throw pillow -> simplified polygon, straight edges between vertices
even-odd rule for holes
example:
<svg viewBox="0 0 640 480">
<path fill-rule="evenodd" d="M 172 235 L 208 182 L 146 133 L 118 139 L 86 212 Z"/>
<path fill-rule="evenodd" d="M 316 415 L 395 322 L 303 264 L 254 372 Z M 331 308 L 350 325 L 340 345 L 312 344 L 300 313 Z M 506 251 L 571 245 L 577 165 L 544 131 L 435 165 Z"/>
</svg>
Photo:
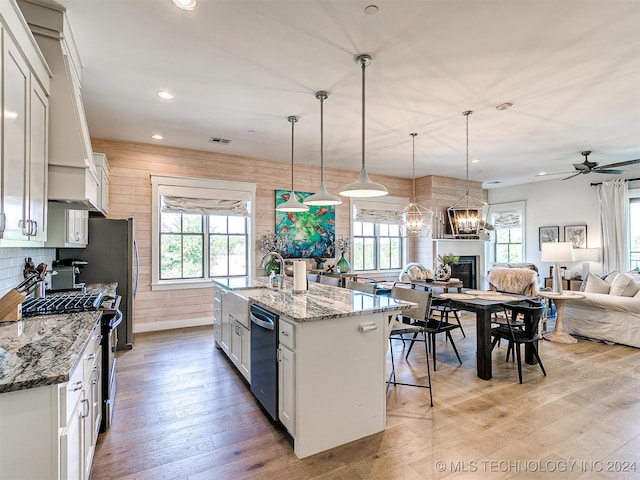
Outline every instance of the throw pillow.
<svg viewBox="0 0 640 480">
<path fill-rule="evenodd" d="M 613 271 L 601 278 L 604 280 L 610 285 L 612 285 L 612 284 L 615 279 L 619 274 L 616 270 Z"/>
<path fill-rule="evenodd" d="M 634 296 L 634 298 L 636 298 L 640 299 L 640 289 Z"/>
<path fill-rule="evenodd" d="M 632 276 L 628 274 L 620 274 L 614 280 L 609 293 L 613 295 L 631 297 L 635 295 L 640 289 L 640 281 L 637 280 Z"/>
<path fill-rule="evenodd" d="M 589 274 L 586 280 L 584 292 L 608 294 L 611 287 L 609 283 L 597 276 L 593 274 Z"/>
</svg>

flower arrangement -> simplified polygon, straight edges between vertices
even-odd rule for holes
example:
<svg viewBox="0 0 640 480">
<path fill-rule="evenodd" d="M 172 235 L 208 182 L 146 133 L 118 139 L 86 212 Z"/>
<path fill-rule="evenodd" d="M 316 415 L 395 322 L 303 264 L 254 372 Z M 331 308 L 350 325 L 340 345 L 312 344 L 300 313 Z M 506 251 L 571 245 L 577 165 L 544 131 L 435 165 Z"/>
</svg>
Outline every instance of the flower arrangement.
<svg viewBox="0 0 640 480">
<path fill-rule="evenodd" d="M 336 245 L 339 250 L 343 253 L 348 252 L 350 248 L 350 238 L 341 236 L 337 241 L 336 239 Z"/>
<path fill-rule="evenodd" d="M 269 230 L 259 242 L 261 249 L 266 252 L 275 252 L 282 253 L 286 251 L 290 241 L 287 237 L 279 236 Z"/>
</svg>

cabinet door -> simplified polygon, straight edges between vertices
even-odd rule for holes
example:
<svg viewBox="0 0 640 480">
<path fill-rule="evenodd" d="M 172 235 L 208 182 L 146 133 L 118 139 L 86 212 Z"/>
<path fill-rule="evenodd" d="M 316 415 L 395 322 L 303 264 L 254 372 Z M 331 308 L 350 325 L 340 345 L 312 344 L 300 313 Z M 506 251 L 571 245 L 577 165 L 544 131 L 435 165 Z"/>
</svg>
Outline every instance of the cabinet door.
<svg viewBox="0 0 640 480">
<path fill-rule="evenodd" d="M 2 71 L 3 71 L 4 127 L 3 135 L 4 139 L 2 158 L 3 164 L 2 193 L 3 211 L 5 220 L 4 239 L 27 240 L 28 227 L 26 221 L 26 202 L 27 194 L 26 187 L 28 179 L 27 162 L 27 145 L 26 141 L 28 128 L 29 71 L 17 48 L 13 44 L 6 32 L 3 36 L 4 44 Z"/>
<path fill-rule="evenodd" d="M 214 329 L 214 342 L 217 347 L 221 347 L 221 316 L 222 312 L 221 299 L 222 294 L 219 288 L 215 287 L 214 290 L 213 317 Z"/>
<path fill-rule="evenodd" d="M 230 315 L 230 320 L 232 328 L 232 333 L 230 349 L 229 356 L 234 365 L 239 369 L 240 362 L 242 343 L 242 335 L 241 331 L 242 325 L 237 321 L 233 315 Z"/>
<path fill-rule="evenodd" d="M 291 435 L 295 435 L 295 352 L 280 344 L 278 352 L 278 363 L 279 409 L 279 419 Z"/>
<path fill-rule="evenodd" d="M 67 424 L 59 438 L 60 446 L 60 478 L 71 480 L 79 480 L 83 479 L 83 430 L 83 412 L 84 398 L 82 395 L 76 404 Z"/>
<path fill-rule="evenodd" d="M 109 199 L 110 183 L 110 179 L 108 174 L 105 168 L 101 168 L 101 181 L 100 196 L 101 208 L 102 212 L 106 215 L 109 211 Z"/>
<path fill-rule="evenodd" d="M 29 168 L 28 217 L 31 227 L 31 239 L 44 242 L 47 238 L 47 228 L 46 224 L 47 212 L 47 193 L 46 189 L 47 177 L 48 125 L 48 99 L 32 74 L 31 85 L 30 110 Z"/>
<path fill-rule="evenodd" d="M 229 297 L 229 293 L 225 291 L 222 291 L 221 300 L 221 323 L 220 346 L 227 355 L 230 355 L 232 334 L 232 326 L 229 313 L 230 306 Z"/>
<path fill-rule="evenodd" d="M 241 339 L 241 348 L 239 358 L 239 363 L 238 367 L 241 373 L 248 382 L 250 382 L 250 350 L 251 352 L 250 344 L 251 338 L 250 334 L 250 330 L 243 325 L 239 324 L 239 328 Z"/>
</svg>

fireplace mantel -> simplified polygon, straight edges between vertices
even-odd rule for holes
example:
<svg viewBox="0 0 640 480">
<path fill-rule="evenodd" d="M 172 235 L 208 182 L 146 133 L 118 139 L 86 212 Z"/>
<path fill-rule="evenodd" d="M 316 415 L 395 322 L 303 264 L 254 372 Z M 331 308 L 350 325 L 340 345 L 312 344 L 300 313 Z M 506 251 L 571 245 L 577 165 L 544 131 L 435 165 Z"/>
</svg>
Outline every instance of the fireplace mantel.
<svg viewBox="0 0 640 480">
<path fill-rule="evenodd" d="M 439 255 L 450 253 L 462 256 L 474 256 L 478 258 L 476 274 L 476 282 L 480 289 L 487 289 L 488 285 L 486 280 L 487 264 L 489 257 L 490 241 L 474 239 L 437 239 L 433 241 L 433 257 L 435 261 Z"/>
</svg>

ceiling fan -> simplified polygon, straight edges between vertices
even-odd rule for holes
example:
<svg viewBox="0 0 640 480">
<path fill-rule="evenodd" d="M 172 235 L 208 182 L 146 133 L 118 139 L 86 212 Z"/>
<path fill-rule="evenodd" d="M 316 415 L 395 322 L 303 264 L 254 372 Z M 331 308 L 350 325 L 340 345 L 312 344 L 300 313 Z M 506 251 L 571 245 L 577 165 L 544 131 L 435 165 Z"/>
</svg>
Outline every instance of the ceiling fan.
<svg viewBox="0 0 640 480">
<path fill-rule="evenodd" d="M 574 163 L 573 166 L 575 170 L 574 172 L 564 172 L 567 173 L 574 173 L 568 177 L 563 178 L 562 180 L 567 180 L 581 174 L 595 173 L 612 174 L 621 174 L 625 173 L 625 170 L 620 170 L 613 167 L 618 167 L 640 163 L 640 159 L 624 161 L 600 166 L 598 162 L 593 162 L 588 160 L 588 156 L 593 152 L 590 151 L 582 151 L 581 155 L 585 157 L 584 163 Z"/>
</svg>

